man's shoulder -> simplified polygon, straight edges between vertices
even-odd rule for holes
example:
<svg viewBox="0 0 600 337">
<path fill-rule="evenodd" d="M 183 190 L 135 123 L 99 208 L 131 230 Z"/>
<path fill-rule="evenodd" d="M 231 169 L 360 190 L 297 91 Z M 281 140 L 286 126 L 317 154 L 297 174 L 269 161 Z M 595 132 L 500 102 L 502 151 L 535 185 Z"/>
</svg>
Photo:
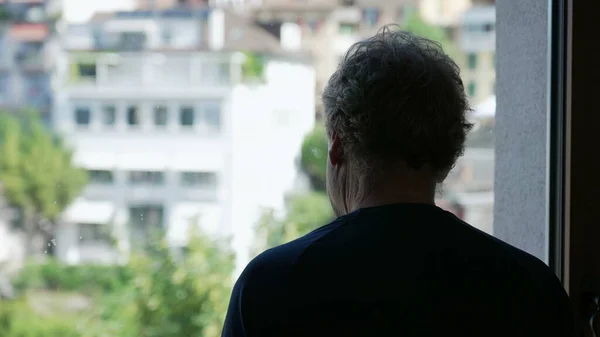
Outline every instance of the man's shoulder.
<svg viewBox="0 0 600 337">
<path fill-rule="evenodd" d="M 334 231 L 342 225 L 342 221 L 336 220 L 290 242 L 267 250 L 252 259 L 245 269 L 240 277 L 238 282 L 243 282 L 247 285 L 258 283 L 266 287 L 270 284 L 273 285 L 281 285 L 286 282 L 288 277 L 298 260 L 309 247 L 318 240 Z"/>
</svg>

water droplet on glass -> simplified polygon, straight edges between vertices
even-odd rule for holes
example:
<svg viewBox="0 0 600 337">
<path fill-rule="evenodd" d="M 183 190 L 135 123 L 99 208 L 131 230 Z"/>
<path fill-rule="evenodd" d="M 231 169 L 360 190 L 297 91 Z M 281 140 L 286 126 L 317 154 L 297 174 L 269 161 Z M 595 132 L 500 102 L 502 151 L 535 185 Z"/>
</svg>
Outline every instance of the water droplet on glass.
<svg viewBox="0 0 600 337">
<path fill-rule="evenodd" d="M 48 245 L 49 248 L 51 245 L 51 243 L 46 244 Z"/>
<path fill-rule="evenodd" d="M 43 254 L 47 254 L 47 250 L 43 252 L 45 253 Z"/>
<path fill-rule="evenodd" d="M 81 235 L 79 239 L 82 240 L 82 236 Z"/>
<path fill-rule="evenodd" d="M 53 245 L 56 246 L 56 240 L 54 239 L 52 239 L 50 240 Z"/>
</svg>

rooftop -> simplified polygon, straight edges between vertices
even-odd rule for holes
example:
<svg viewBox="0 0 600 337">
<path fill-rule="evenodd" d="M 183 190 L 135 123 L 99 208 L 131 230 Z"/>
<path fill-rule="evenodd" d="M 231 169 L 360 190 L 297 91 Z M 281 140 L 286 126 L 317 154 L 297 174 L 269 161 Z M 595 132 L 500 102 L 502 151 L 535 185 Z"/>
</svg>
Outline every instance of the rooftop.
<svg viewBox="0 0 600 337">
<path fill-rule="evenodd" d="M 287 56 L 308 56 L 294 51 L 290 51 L 283 48 L 278 38 L 255 23 L 249 18 L 239 15 L 227 9 L 218 9 L 222 16 L 217 15 L 217 19 L 211 21 L 211 16 L 215 14 L 217 10 L 208 8 L 186 9 L 172 9 L 153 11 L 147 10 L 108 12 L 97 13 L 86 23 L 82 24 L 70 25 L 67 36 L 76 39 L 87 39 L 91 42 L 84 44 L 67 44 L 67 49 L 74 51 L 99 51 L 107 49 L 114 51 L 114 45 L 108 47 L 97 41 L 99 35 L 115 34 L 114 22 L 123 22 L 124 26 L 141 28 L 122 28 L 127 32 L 133 32 L 137 30 L 144 36 L 150 33 L 160 35 L 160 31 L 172 24 L 189 24 L 192 29 L 197 27 L 199 34 L 198 39 L 188 43 L 176 45 L 155 44 L 149 44 L 142 50 L 163 51 L 247 51 Z M 143 21 L 147 24 L 153 24 L 153 28 L 149 30 L 143 30 L 144 25 L 134 26 L 137 20 Z M 216 38 L 223 41 L 217 49 L 209 41 Z M 179 27 L 172 32 L 175 38 L 183 29 Z M 144 40 L 148 37 L 139 37 Z M 186 35 L 191 33 L 186 31 Z"/>
</svg>

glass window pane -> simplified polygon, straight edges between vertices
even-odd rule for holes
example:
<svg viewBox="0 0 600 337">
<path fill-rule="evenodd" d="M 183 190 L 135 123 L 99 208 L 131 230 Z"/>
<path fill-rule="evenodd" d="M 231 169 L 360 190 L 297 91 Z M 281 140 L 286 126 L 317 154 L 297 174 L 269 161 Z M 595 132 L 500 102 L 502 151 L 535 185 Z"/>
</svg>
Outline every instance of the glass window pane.
<svg viewBox="0 0 600 337">
<path fill-rule="evenodd" d="M 221 125 L 221 105 L 218 103 L 212 103 L 206 105 L 204 113 L 205 121 L 206 125 L 208 126 L 209 130 L 216 131 L 220 131 Z"/>
<path fill-rule="evenodd" d="M 80 106 L 75 108 L 75 121 L 78 126 L 84 127 L 89 126 L 91 118 L 91 112 L 89 107 L 84 107 Z"/>
<path fill-rule="evenodd" d="M 477 67 L 477 54 L 475 53 L 469 53 L 468 56 L 468 68 L 471 69 L 476 69 Z"/>
<path fill-rule="evenodd" d="M 80 223 L 78 226 L 80 246 L 84 246 L 92 244 L 110 244 L 112 241 L 112 236 L 110 232 L 110 228 L 107 224 L 102 224 Z"/>
<path fill-rule="evenodd" d="M 102 122 L 104 126 L 111 127 L 115 125 L 116 121 L 116 110 L 115 106 L 111 105 L 106 105 L 102 107 Z"/>
<path fill-rule="evenodd" d="M 128 106 L 126 112 L 127 110 L 127 122 L 129 126 L 133 126 L 133 127 L 141 125 L 140 124 L 140 119 L 139 110 L 137 106 Z"/>
<path fill-rule="evenodd" d="M 164 182 L 164 173 L 155 171 L 133 171 L 129 173 L 129 180 L 132 185 L 162 185 Z"/>
<path fill-rule="evenodd" d="M 212 172 L 181 172 L 181 183 L 183 186 L 190 187 L 212 188 L 216 188 L 217 181 L 216 177 L 216 173 Z"/>
<path fill-rule="evenodd" d="M 158 105 L 154 107 L 154 125 L 163 127 L 167 125 L 168 121 L 168 111 L 166 106 Z"/>
<path fill-rule="evenodd" d="M 113 183 L 114 177 L 113 178 L 113 173 L 112 171 L 104 170 L 91 170 L 89 171 L 88 172 L 88 178 L 90 182 L 90 183 L 99 184 L 109 184 Z"/>
<path fill-rule="evenodd" d="M 187 127 L 192 126 L 194 125 L 195 113 L 195 112 L 193 107 L 182 107 L 180 111 L 180 125 L 183 126 Z"/>
<path fill-rule="evenodd" d="M 468 85 L 468 95 L 472 97 L 476 95 L 476 82 L 472 81 L 470 81 Z"/>
</svg>

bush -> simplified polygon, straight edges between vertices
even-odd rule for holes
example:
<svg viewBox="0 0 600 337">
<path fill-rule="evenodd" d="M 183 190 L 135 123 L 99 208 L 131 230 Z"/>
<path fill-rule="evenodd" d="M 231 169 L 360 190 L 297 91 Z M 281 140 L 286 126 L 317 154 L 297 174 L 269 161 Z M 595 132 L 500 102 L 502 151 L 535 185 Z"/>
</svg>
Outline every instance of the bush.
<svg viewBox="0 0 600 337">
<path fill-rule="evenodd" d="M 81 335 L 77 330 L 77 324 L 73 324 L 72 319 L 58 316 L 46 316 L 40 315 L 32 310 L 25 299 L 11 301 L 0 301 L 0 336 L 7 337 L 81 337 Z"/>
<path fill-rule="evenodd" d="M 31 289 L 40 290 L 52 290 L 77 291 L 89 293 L 91 291 L 108 292 L 115 291 L 132 281 L 133 275 L 129 266 L 112 265 L 108 266 L 102 265 L 79 265 L 75 266 L 65 265 L 53 259 L 42 263 L 30 263 L 25 266 L 14 281 L 15 289 L 22 291 Z"/>
<path fill-rule="evenodd" d="M 169 250 L 164 240 L 155 240 L 156 243 L 148 255 L 139 257 L 131 261 L 136 274 L 132 299 L 135 325 L 139 328 L 134 337 L 166 337 L 170 336 L 219 337 L 227 308 L 231 287 L 231 277 L 234 267 L 234 257 L 228 245 L 224 242 L 213 240 L 199 233 L 191 232 L 186 254 L 177 259 Z"/>
</svg>

